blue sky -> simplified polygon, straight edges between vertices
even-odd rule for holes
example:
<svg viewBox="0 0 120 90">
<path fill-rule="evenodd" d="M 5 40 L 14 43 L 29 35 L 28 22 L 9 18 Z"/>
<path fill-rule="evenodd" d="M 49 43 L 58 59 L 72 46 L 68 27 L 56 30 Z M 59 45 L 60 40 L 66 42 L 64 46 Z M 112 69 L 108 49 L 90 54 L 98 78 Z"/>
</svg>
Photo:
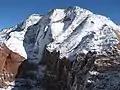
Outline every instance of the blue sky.
<svg viewBox="0 0 120 90">
<path fill-rule="evenodd" d="M 21 22 L 26 19 L 29 15 L 34 13 L 45 14 L 50 10 L 54 8 L 65 8 L 71 6 L 79 6 L 83 8 L 88 9 L 95 13 L 104 15 L 111 18 L 115 23 L 120 24 L 120 0 L 0 0 L 0 29 L 13 26 L 14 25 Z"/>
</svg>

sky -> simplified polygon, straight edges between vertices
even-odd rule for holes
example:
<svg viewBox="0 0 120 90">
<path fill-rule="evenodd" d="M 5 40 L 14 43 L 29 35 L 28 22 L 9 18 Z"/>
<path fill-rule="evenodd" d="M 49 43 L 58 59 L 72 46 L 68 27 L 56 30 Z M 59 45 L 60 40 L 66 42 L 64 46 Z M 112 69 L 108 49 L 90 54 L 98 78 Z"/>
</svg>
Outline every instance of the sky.
<svg viewBox="0 0 120 90">
<path fill-rule="evenodd" d="M 97 14 L 101 14 L 105 16 L 110 17 L 110 19 L 114 21 L 116 24 L 120 24 L 120 0 L 0 0 L 0 30 L 4 28 L 7 28 L 15 25 L 23 21 L 30 15 L 34 13 L 39 14 L 48 14 L 46 13 L 52 9 L 57 8 L 65 8 L 71 6 L 79 6 L 79 7 L 87 9 Z"/>
</svg>

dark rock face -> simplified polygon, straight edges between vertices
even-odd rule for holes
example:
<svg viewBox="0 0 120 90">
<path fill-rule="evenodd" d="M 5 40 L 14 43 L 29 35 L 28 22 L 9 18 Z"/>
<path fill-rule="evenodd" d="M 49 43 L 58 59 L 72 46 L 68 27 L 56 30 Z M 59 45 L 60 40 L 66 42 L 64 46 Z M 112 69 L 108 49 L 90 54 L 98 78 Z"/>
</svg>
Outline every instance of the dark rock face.
<svg viewBox="0 0 120 90">
<path fill-rule="evenodd" d="M 115 49 L 111 52 L 107 52 L 107 55 L 98 55 L 96 54 L 98 53 L 89 51 L 87 54 L 82 53 L 78 54 L 75 60 L 73 61 L 71 61 L 65 58 L 60 59 L 59 57 L 60 53 L 55 51 L 51 52 L 45 49 L 42 61 L 41 61 L 38 63 L 32 62 L 28 60 L 24 60 L 22 57 L 15 53 L 11 51 L 4 46 L 1 50 L 1 62 L 2 60 L 4 61 L 5 59 L 5 64 L 0 64 L 5 66 L 1 66 L 1 75 L 3 75 L 3 70 L 6 74 L 7 72 L 9 73 L 9 77 L 6 76 L 8 75 L 5 75 L 3 80 L 0 85 L 3 86 L 8 85 L 3 82 L 7 81 L 11 81 L 15 80 L 15 85 L 13 89 L 11 90 L 120 90 L 120 72 L 119 74 L 120 68 L 120 57 L 118 53 L 117 54 Z M 16 78 L 15 76 L 16 74 Z"/>
<path fill-rule="evenodd" d="M 72 63 L 71 61 L 66 59 L 67 58 L 59 59 L 59 51 L 58 53 L 54 52 L 47 54 L 47 58 L 45 59 L 46 63 L 45 62 L 46 66 L 45 75 L 43 81 L 43 86 L 45 89 L 46 90 L 119 90 L 120 80 L 120 72 L 119 74 L 120 66 L 120 58 L 119 54 L 114 51 L 107 55 L 97 55 L 96 52 L 90 52 L 90 50 L 87 54 L 81 53 L 77 55 L 76 60 L 75 59 Z"/>
<path fill-rule="evenodd" d="M 17 73 L 15 81 L 15 85 L 13 89 L 11 90 L 17 90 L 15 89 L 20 90 L 31 90 L 33 88 L 37 88 L 38 85 L 39 87 L 38 83 L 39 85 L 38 78 L 38 64 L 32 63 L 34 62 L 29 62 L 28 60 L 24 60 L 21 64 L 18 69 L 18 73 Z"/>
<path fill-rule="evenodd" d="M 46 71 L 44 79 L 44 88 L 46 88 L 46 90 L 85 90 L 86 88 L 88 77 L 89 72 L 93 66 L 94 64 L 95 59 L 96 61 L 96 53 L 94 52 L 88 52 L 88 54 L 84 55 L 86 54 L 79 54 L 76 59 L 75 61 L 71 62 L 72 61 L 65 59 L 67 58 L 59 59 L 59 57 L 58 57 L 55 59 L 48 60 L 47 65 Z M 57 54 L 56 57 L 59 53 L 58 51 L 58 54 L 56 53 Z"/>
</svg>

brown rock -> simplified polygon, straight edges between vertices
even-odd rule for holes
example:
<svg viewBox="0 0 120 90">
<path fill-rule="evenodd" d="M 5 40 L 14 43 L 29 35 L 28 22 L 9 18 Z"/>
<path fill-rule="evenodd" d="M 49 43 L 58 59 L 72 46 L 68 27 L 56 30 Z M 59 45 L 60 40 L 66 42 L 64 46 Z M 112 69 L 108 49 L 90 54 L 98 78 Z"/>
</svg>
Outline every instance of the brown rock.
<svg viewBox="0 0 120 90">
<path fill-rule="evenodd" d="M 21 64 L 24 59 L 25 58 L 19 55 L 19 54 L 14 52 L 10 50 L 9 51 L 9 47 L 8 49 L 7 47 L 5 44 L 1 46 L 0 49 L 0 79 L 1 77 L 0 82 L 0 86 L 2 86 L 7 85 L 5 83 L 6 81 L 9 82 L 13 81 L 15 76 L 16 76 L 16 73 L 17 75 L 19 65 Z"/>
</svg>

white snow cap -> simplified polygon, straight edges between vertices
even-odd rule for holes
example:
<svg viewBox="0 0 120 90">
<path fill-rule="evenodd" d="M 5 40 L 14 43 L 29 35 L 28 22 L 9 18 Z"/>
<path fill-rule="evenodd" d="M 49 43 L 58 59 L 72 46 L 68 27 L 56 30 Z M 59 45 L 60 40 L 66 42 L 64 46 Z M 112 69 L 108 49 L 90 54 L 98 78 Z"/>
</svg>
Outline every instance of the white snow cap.
<svg viewBox="0 0 120 90">
<path fill-rule="evenodd" d="M 100 53 L 105 50 L 110 50 L 112 46 L 113 46 L 119 42 L 116 35 L 114 31 L 120 30 L 120 26 L 119 26 L 114 23 L 108 18 L 105 17 L 105 16 L 94 14 L 90 11 L 76 6 L 75 7 L 71 7 L 64 9 L 55 9 L 46 15 L 43 16 L 36 14 L 31 15 L 27 20 L 20 25 L 16 27 L 15 27 L 7 32 L 9 36 L 9 37 L 6 41 L 6 45 L 12 50 L 27 58 L 27 57 L 31 58 L 35 57 L 41 60 L 44 52 L 45 47 L 46 48 L 51 52 L 55 51 L 53 50 L 60 51 L 60 58 L 66 57 L 67 58 L 73 59 L 75 57 L 76 53 L 79 53 L 84 52 L 85 53 L 90 50 L 95 50 Z M 25 50 L 23 43 L 23 39 L 24 41 L 26 46 L 27 46 Z M 7 35 L 2 33 L 2 37 L 3 36 Z M 4 42 L 3 38 L 2 39 Z"/>
<path fill-rule="evenodd" d="M 5 32 L 5 36 L 3 33 L 2 35 L 6 37 L 10 37 L 9 38 L 7 41 L 2 40 L 2 44 L 4 42 L 7 46 L 8 48 L 14 52 L 18 53 L 22 56 L 26 58 L 27 58 L 27 54 L 23 45 L 23 41 L 28 28 L 29 27 L 37 23 L 42 17 L 41 15 L 37 14 L 33 14 L 31 15 L 22 23 L 18 25 L 15 25 L 15 26 L 11 28 L 6 30 L 6 29 L 1 32 Z"/>
</svg>

